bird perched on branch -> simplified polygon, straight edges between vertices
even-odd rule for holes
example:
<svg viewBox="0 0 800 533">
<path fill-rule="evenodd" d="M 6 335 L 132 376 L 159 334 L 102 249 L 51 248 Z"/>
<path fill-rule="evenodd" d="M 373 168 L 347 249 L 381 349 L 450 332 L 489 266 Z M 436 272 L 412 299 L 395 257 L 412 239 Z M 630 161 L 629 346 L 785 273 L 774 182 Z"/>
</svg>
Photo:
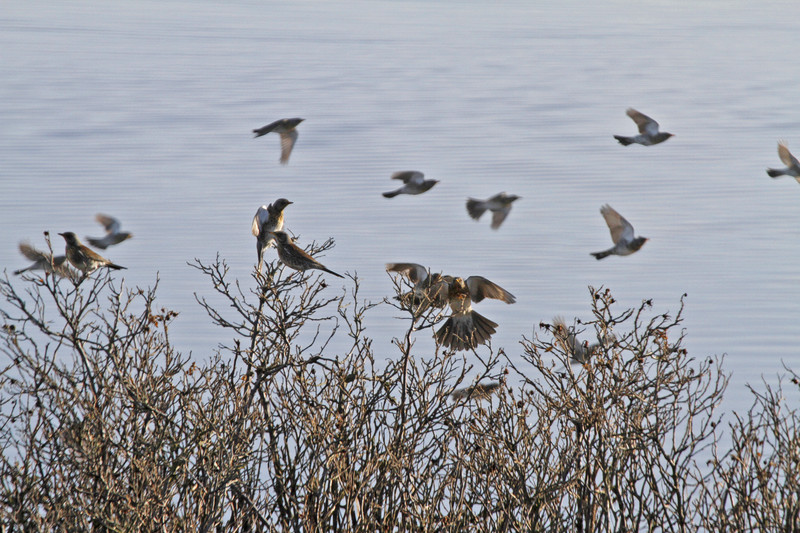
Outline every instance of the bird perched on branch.
<svg viewBox="0 0 800 533">
<path fill-rule="evenodd" d="M 113 263 L 82 244 L 73 232 L 66 232 L 64 233 L 58 233 L 66 240 L 66 256 L 71 265 L 83 273 L 84 276 L 89 274 L 101 267 L 106 267 L 114 269 L 123 269 L 127 268 Z"/>
<path fill-rule="evenodd" d="M 483 400 L 488 399 L 495 393 L 499 391 L 500 383 L 496 382 L 490 382 L 488 383 L 478 383 L 473 386 L 471 386 L 455 390 L 451 394 L 451 398 L 454 400 L 466 399 Z"/>
<path fill-rule="evenodd" d="M 778 141 L 778 154 L 781 160 L 787 167 L 783 169 L 778 169 L 768 168 L 767 171 L 768 175 L 773 178 L 777 178 L 786 175 L 793 177 L 800 183 L 800 162 L 791 154 L 785 141 Z"/>
<path fill-rule="evenodd" d="M 423 193 L 432 188 L 439 180 L 425 180 L 423 172 L 415 171 L 400 171 L 392 174 L 391 179 L 400 180 L 405 184 L 397 190 L 383 193 L 383 197 L 392 198 L 400 194 L 418 195 Z"/>
<path fill-rule="evenodd" d="M 615 340 L 615 336 L 611 332 L 606 333 L 604 343 L 599 342 L 590 344 L 586 341 L 582 342 L 578 341 L 574 328 L 567 326 L 562 317 L 553 317 L 554 339 L 569 356 L 572 363 L 581 364 L 587 363 L 591 357 L 599 352 L 603 347 L 607 347 Z"/>
<path fill-rule="evenodd" d="M 261 273 L 263 262 L 263 256 L 264 250 L 274 244 L 274 238 L 270 233 L 274 231 L 278 231 L 282 230 L 284 223 L 284 215 L 283 210 L 289 205 L 293 203 L 284 198 L 280 198 L 272 204 L 259 207 L 253 219 L 251 228 L 252 234 L 256 237 L 257 257 L 257 269 Z"/>
<path fill-rule="evenodd" d="M 121 231 L 121 223 L 116 219 L 110 216 L 102 214 L 97 214 L 95 218 L 97 222 L 104 226 L 107 234 L 101 238 L 86 237 L 87 241 L 93 246 L 100 249 L 105 249 L 110 246 L 118 244 L 133 237 L 131 233 Z"/>
<path fill-rule="evenodd" d="M 440 273 L 432 273 L 422 265 L 414 263 L 386 263 L 386 270 L 390 272 L 397 272 L 409 279 L 413 286 L 411 291 L 398 297 L 400 301 L 408 305 L 419 314 L 431 307 L 442 308 L 447 306 L 449 284 Z"/>
<path fill-rule="evenodd" d="M 670 133 L 659 131 L 659 123 L 648 116 L 630 107 L 625 113 L 638 125 L 639 135 L 632 137 L 614 135 L 614 137 L 621 144 L 625 146 L 635 143 L 647 146 L 657 144 L 665 141 L 674 135 Z"/>
<path fill-rule="evenodd" d="M 280 134 L 281 150 L 280 164 L 287 164 L 298 135 L 296 128 L 304 119 L 302 118 L 289 118 L 287 119 L 280 119 L 260 128 L 253 130 L 254 138 L 262 136 L 272 132 Z"/>
<path fill-rule="evenodd" d="M 329 269 L 320 263 L 293 242 L 290 236 L 286 233 L 282 231 L 269 232 L 274 236 L 279 258 L 283 264 L 292 269 L 305 272 L 304 271 L 312 269 L 317 269 L 327 272 L 340 278 L 345 277 Z"/>
<path fill-rule="evenodd" d="M 504 192 L 502 192 L 486 200 L 479 200 L 472 198 L 468 198 L 466 205 L 467 212 L 473 219 L 478 220 L 487 209 L 493 213 L 492 219 L 491 228 L 497 230 L 503 222 L 510 212 L 512 203 L 521 197 L 514 195 L 508 195 Z"/>
<path fill-rule="evenodd" d="M 633 226 L 613 208 L 606 204 L 599 209 L 604 218 L 609 229 L 614 246 L 606 251 L 591 253 L 595 258 L 599 260 L 611 255 L 618 255 L 622 256 L 629 255 L 639 250 L 648 239 L 643 237 L 635 237 Z"/>
<path fill-rule="evenodd" d="M 21 254 L 34 263 L 28 267 L 14 271 L 14 275 L 19 275 L 25 272 L 36 270 L 42 270 L 48 273 L 54 273 L 62 277 L 73 277 L 74 273 L 66 262 L 67 259 L 65 255 L 55 256 L 49 253 L 38 250 L 28 243 L 23 242 L 19 244 L 19 250 Z"/>
</svg>

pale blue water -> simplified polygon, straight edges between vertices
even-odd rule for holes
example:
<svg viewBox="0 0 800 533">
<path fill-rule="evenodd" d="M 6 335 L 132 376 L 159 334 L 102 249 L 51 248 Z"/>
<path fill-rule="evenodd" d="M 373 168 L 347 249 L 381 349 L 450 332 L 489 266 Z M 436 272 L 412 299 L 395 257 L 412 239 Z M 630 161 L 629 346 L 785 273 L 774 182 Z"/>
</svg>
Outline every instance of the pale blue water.
<svg viewBox="0 0 800 533">
<path fill-rule="evenodd" d="M 323 260 L 333 270 L 359 273 L 364 297 L 379 301 L 392 289 L 383 264 L 410 260 L 457 275 L 485 275 L 518 296 L 515 306 L 487 300 L 477 310 L 501 324 L 493 345 L 519 355 L 519 339 L 556 314 L 589 318 L 588 285 L 610 287 L 625 308 L 652 297 L 656 312 L 676 311 L 681 293 L 688 293 L 686 313 L 687 346 L 694 356 L 726 354 L 725 368 L 734 374 L 728 399 L 738 409 L 750 404 L 744 384 L 775 383 L 784 362 L 799 371 L 800 317 L 800 187 L 793 179 L 770 180 L 763 169 L 779 165 L 775 142 L 783 137 L 800 157 L 800 114 L 797 22 L 800 2 L 526 2 L 500 5 L 486 2 L 102 2 L 8 2 L 0 12 L 0 180 L 0 266 L 13 270 L 27 264 L 15 247 L 24 238 L 40 244 L 43 229 L 100 235 L 92 216 L 99 211 L 116 215 L 136 238 L 104 253 L 124 266 L 127 285 L 151 285 L 159 272 L 161 302 L 181 313 L 171 332 L 179 348 L 205 360 L 230 334 L 213 328 L 192 294 L 211 295 L 208 281 L 185 263 L 196 257 L 209 263 L 219 251 L 245 286 L 256 255 L 249 224 L 257 206 L 283 196 L 296 202 L 287 209 L 287 226 L 305 242 L 334 237 L 337 245 Z M 598 210 L 606 202 L 617 208 L 650 241 L 634 256 L 595 261 L 588 253 L 609 247 L 610 237 Z M 502 190 L 522 196 L 499 232 L 467 218 L 465 197 L 487 197 Z M 611 136 L 636 132 L 624 111 L 630 105 L 652 116 L 677 137 L 656 147 L 620 147 Z M 274 135 L 252 140 L 250 131 L 276 118 L 306 117 L 288 167 L 278 165 L 279 143 Z M 424 196 L 383 199 L 379 193 L 393 189 L 392 171 L 416 168 L 442 182 Z M 384 306 L 371 313 L 367 325 L 379 354 L 394 355 L 390 337 L 402 334 L 394 311 Z M 433 349 L 433 341 L 420 337 L 418 350 Z"/>
</svg>

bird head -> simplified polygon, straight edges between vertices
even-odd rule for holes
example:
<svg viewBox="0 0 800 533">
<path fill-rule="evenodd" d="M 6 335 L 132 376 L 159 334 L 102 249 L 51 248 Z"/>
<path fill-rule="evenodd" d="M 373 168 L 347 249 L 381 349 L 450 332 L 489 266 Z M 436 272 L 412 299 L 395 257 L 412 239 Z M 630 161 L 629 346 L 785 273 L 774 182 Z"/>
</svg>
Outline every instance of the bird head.
<svg viewBox="0 0 800 533">
<path fill-rule="evenodd" d="M 274 202 L 273 206 L 276 210 L 280 212 L 281 211 L 289 205 L 294 203 L 284 198 L 280 198 Z"/>
<path fill-rule="evenodd" d="M 649 239 L 647 238 L 642 237 L 638 237 L 633 240 L 632 240 L 629 247 L 635 251 L 639 250 Z"/>
<path fill-rule="evenodd" d="M 278 243 L 282 244 L 286 244 L 290 241 L 289 237 L 287 233 L 283 231 L 273 231 L 268 233 L 273 236 Z"/>
<path fill-rule="evenodd" d="M 77 236 L 72 232 L 65 232 L 63 233 L 59 233 L 59 235 L 63 237 L 67 244 L 74 245 L 79 243 Z"/>
</svg>

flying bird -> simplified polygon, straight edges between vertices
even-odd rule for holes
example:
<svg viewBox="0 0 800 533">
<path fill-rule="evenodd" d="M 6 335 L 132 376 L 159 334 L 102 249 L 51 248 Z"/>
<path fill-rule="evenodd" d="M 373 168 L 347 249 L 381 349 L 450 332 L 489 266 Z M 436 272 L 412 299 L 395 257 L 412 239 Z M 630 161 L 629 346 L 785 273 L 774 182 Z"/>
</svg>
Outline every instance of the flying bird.
<svg viewBox="0 0 800 533">
<path fill-rule="evenodd" d="M 65 255 L 53 256 L 49 253 L 38 250 L 28 243 L 22 242 L 18 245 L 20 253 L 34 263 L 27 267 L 14 271 L 14 275 L 19 275 L 25 272 L 36 270 L 42 270 L 48 273 L 54 273 L 62 277 L 73 277 L 74 272 L 70 269 L 69 265 L 65 263 L 67 259 Z"/>
<path fill-rule="evenodd" d="M 408 305 L 419 314 L 431 307 L 436 308 L 444 308 L 448 302 L 448 293 L 449 285 L 447 280 L 439 273 L 432 273 L 422 265 L 414 263 L 386 263 L 386 270 L 390 272 L 397 272 L 409 279 L 413 286 L 411 291 L 398 297 L 400 301 Z"/>
<path fill-rule="evenodd" d="M 497 230 L 503 222 L 510 212 L 512 203 L 521 197 L 514 195 L 508 195 L 504 191 L 486 200 L 479 200 L 469 197 L 465 205 L 469 214 L 473 219 L 478 220 L 486 210 L 492 211 L 492 219 L 491 228 Z"/>
<path fill-rule="evenodd" d="M 781 160 L 786 166 L 788 168 L 780 169 L 767 168 L 768 175 L 773 178 L 777 178 L 784 175 L 792 176 L 800 183 L 800 162 L 791 154 L 785 141 L 778 141 L 778 153 Z"/>
<path fill-rule="evenodd" d="M 133 237 L 131 233 L 121 231 L 121 224 L 117 219 L 107 215 L 101 214 L 97 214 L 95 218 L 97 222 L 105 227 L 106 235 L 101 238 L 86 237 L 87 241 L 93 246 L 100 249 L 105 249 L 110 246 L 118 244 Z"/>
<path fill-rule="evenodd" d="M 286 119 L 280 119 L 260 128 L 253 130 L 254 138 L 262 136 L 272 132 L 280 134 L 281 148 L 281 152 L 280 163 L 285 165 L 287 164 L 298 135 L 296 128 L 304 119 L 302 118 L 290 118 Z"/>
<path fill-rule="evenodd" d="M 595 258 L 599 260 L 611 255 L 618 255 L 622 256 L 629 255 L 639 250 L 648 239 L 643 237 L 635 237 L 633 226 L 613 208 L 606 204 L 599 209 L 604 218 L 609 229 L 614 246 L 606 251 L 591 253 Z"/>
<path fill-rule="evenodd" d="M 263 262 L 263 256 L 264 250 L 274 244 L 274 238 L 269 232 L 282 230 L 284 223 L 284 215 L 283 210 L 289 205 L 293 203 L 284 198 L 280 198 L 272 204 L 259 207 L 253 219 L 251 228 L 252 234 L 256 237 L 257 257 L 257 269 L 261 273 Z"/>
<path fill-rule="evenodd" d="M 66 256 L 71 265 L 84 274 L 84 276 L 89 274 L 101 267 L 106 267 L 114 269 L 123 269 L 127 268 L 113 263 L 82 244 L 73 232 L 66 232 L 64 233 L 58 233 L 66 240 Z"/>
<path fill-rule="evenodd" d="M 274 231 L 270 232 L 275 240 L 279 258 L 283 264 L 292 269 L 303 272 L 312 269 L 317 269 L 327 272 L 340 278 L 345 277 L 329 269 L 320 263 L 293 242 L 290 236 L 286 233 L 282 231 Z"/>
<path fill-rule="evenodd" d="M 400 194 L 418 195 L 423 193 L 432 188 L 439 180 L 425 180 L 423 172 L 415 171 L 400 171 L 392 174 L 391 179 L 400 180 L 405 184 L 397 190 L 383 193 L 383 197 L 392 198 Z"/>
<path fill-rule="evenodd" d="M 614 137 L 621 144 L 625 146 L 635 143 L 647 146 L 657 144 L 665 141 L 674 134 L 659 131 L 659 124 L 655 120 L 630 107 L 625 113 L 638 125 L 639 135 L 632 137 L 614 135 Z"/>
</svg>

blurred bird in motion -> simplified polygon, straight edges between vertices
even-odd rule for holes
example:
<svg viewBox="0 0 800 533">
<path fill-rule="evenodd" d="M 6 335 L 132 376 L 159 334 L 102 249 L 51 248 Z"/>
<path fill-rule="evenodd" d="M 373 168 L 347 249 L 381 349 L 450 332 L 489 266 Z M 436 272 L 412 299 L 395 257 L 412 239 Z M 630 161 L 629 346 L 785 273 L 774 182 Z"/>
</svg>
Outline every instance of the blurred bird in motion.
<svg viewBox="0 0 800 533">
<path fill-rule="evenodd" d="M 767 171 L 768 175 L 773 178 L 777 178 L 786 175 L 793 177 L 800 183 L 800 162 L 791 154 L 785 141 L 778 141 L 778 155 L 787 168 L 779 169 L 768 168 Z"/>
<path fill-rule="evenodd" d="M 439 273 L 432 273 L 422 265 L 414 263 L 386 263 L 387 272 L 397 272 L 409 279 L 413 286 L 411 291 L 397 297 L 400 301 L 418 313 L 424 312 L 429 308 L 444 308 L 448 302 L 448 281 Z"/>
<path fill-rule="evenodd" d="M 477 220 L 482 216 L 485 211 L 489 210 L 493 213 L 491 227 L 492 229 L 497 230 L 503 222 L 510 212 L 512 203 L 521 197 L 514 195 L 508 195 L 504 192 L 502 192 L 486 200 L 479 200 L 472 198 L 468 198 L 466 205 L 468 213 L 473 219 Z"/>
<path fill-rule="evenodd" d="M 606 251 L 591 253 L 598 261 L 610 255 L 618 255 L 622 256 L 629 255 L 639 250 L 648 239 L 643 237 L 635 237 L 633 226 L 613 208 L 606 204 L 599 209 L 604 218 L 609 229 L 614 246 Z"/>
<path fill-rule="evenodd" d="M 270 233 L 274 231 L 278 231 L 282 230 L 284 223 L 284 215 L 283 210 L 289 205 L 293 203 L 284 198 L 280 198 L 272 204 L 259 207 L 253 219 L 251 228 L 252 234 L 256 237 L 257 257 L 257 268 L 258 272 L 262 272 L 263 258 L 264 250 L 274 244 L 274 238 Z"/>
<path fill-rule="evenodd" d="M 584 364 L 588 362 L 591 357 L 599 352 L 602 348 L 610 346 L 616 338 L 612 333 L 606 333 L 604 343 L 598 342 L 590 345 L 587 341 L 580 342 L 577 338 L 574 328 L 566 325 L 563 317 L 558 316 L 553 318 L 554 338 L 564 351 L 570 358 L 570 363 L 580 364 Z"/>
<path fill-rule="evenodd" d="M 451 398 L 454 400 L 466 399 L 483 400 L 489 399 L 493 394 L 500 390 L 500 382 L 490 382 L 488 383 L 478 383 L 473 386 L 471 386 L 455 390 L 451 394 Z"/>
<path fill-rule="evenodd" d="M 645 146 L 654 145 L 665 141 L 674 135 L 673 134 L 659 131 L 659 123 L 648 116 L 630 107 L 625 113 L 638 125 L 639 135 L 632 137 L 614 135 L 614 137 L 621 144 L 625 146 L 635 143 L 640 144 Z"/>
<path fill-rule="evenodd" d="M 400 194 L 418 195 L 423 193 L 432 188 L 439 180 L 425 180 L 423 172 L 415 171 L 400 171 L 392 174 L 391 179 L 400 180 L 405 184 L 397 190 L 383 193 L 383 197 L 392 198 Z"/>
<path fill-rule="evenodd" d="M 87 241 L 93 246 L 100 249 L 105 249 L 110 246 L 118 244 L 134 236 L 130 233 L 121 231 L 121 223 L 116 219 L 110 216 L 102 214 L 97 214 L 95 218 L 97 222 L 105 227 L 106 235 L 101 238 L 86 237 Z"/>
<path fill-rule="evenodd" d="M 304 119 L 302 118 L 290 118 L 286 119 L 280 119 L 260 128 L 253 130 L 254 138 L 262 136 L 272 132 L 280 134 L 281 152 L 280 163 L 284 165 L 288 163 L 291 153 L 298 136 L 296 128 Z"/>
<path fill-rule="evenodd" d="M 473 349 L 480 344 L 485 344 L 496 331 L 497 324 L 473 310 L 471 304 L 480 302 L 485 298 L 491 298 L 500 300 L 510 304 L 516 301 L 513 295 L 496 284 L 481 276 L 470 276 L 465 280 L 459 277 L 444 276 L 448 283 L 448 301 L 451 311 L 451 315 L 444 324 L 435 334 L 435 338 L 440 345 L 457 351 Z"/>
<path fill-rule="evenodd" d="M 125 269 L 125 267 L 112 263 L 81 243 L 77 237 L 73 232 L 58 233 L 66 240 L 66 256 L 70 264 L 81 272 L 86 276 L 101 267 L 106 267 L 114 269 Z"/>
<path fill-rule="evenodd" d="M 72 278 L 75 274 L 66 262 L 66 255 L 53 256 L 49 253 L 38 250 L 28 243 L 22 242 L 18 244 L 20 253 L 34 263 L 25 268 L 14 271 L 14 275 L 19 275 L 25 272 L 37 270 L 42 270 L 48 273 L 53 273 L 62 277 L 67 277 Z"/>
<path fill-rule="evenodd" d="M 327 272 L 340 278 L 345 277 L 329 269 L 320 263 L 293 242 L 289 235 L 282 231 L 269 232 L 274 236 L 279 258 L 283 264 L 292 269 L 303 272 L 312 269 L 317 269 Z"/>
</svg>

